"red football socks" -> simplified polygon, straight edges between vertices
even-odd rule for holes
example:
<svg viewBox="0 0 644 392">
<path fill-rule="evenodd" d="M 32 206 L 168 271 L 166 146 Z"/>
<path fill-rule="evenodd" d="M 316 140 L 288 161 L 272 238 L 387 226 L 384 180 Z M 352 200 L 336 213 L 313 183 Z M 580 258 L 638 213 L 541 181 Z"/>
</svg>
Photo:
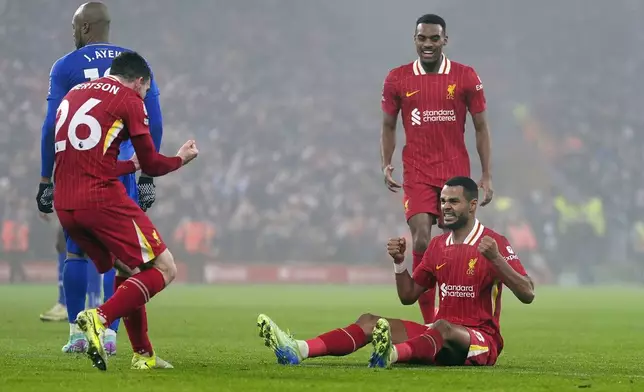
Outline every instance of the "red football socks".
<svg viewBox="0 0 644 392">
<path fill-rule="evenodd" d="M 408 340 L 407 342 L 395 345 L 396 350 L 398 355 L 397 362 L 411 362 L 409 361 L 420 362 L 430 364 L 434 364 L 437 355 L 443 347 L 444 341 L 441 335 L 437 330 L 430 329 L 425 333 L 415 338 Z"/>
<path fill-rule="evenodd" d="M 121 284 L 110 299 L 98 308 L 98 312 L 106 321 L 106 326 L 115 320 L 122 317 L 128 316 L 136 310 L 146 304 L 151 298 L 165 287 L 165 282 L 162 273 L 155 268 L 150 268 L 131 277 Z"/>
<path fill-rule="evenodd" d="M 434 321 L 435 311 L 435 287 L 432 287 L 420 296 L 418 300 L 419 305 L 424 322 L 426 324 L 432 323 Z M 413 252 L 413 259 L 412 272 L 421 262 L 423 257 L 423 253 Z"/>
<path fill-rule="evenodd" d="M 122 318 L 125 327 L 134 352 L 141 354 L 147 353 L 152 356 L 153 351 L 151 343 L 149 339 L 148 333 L 147 315 L 145 306 L 141 306 L 128 315 Z M 121 284 L 125 282 L 127 278 L 118 276 L 115 279 L 115 292 Z"/>
<path fill-rule="evenodd" d="M 316 338 L 306 341 L 309 348 L 308 358 L 328 355 L 335 356 L 342 356 L 352 353 L 367 344 L 367 339 L 365 333 L 359 325 L 352 324 L 347 327 L 331 331 L 321 335 Z"/>
</svg>

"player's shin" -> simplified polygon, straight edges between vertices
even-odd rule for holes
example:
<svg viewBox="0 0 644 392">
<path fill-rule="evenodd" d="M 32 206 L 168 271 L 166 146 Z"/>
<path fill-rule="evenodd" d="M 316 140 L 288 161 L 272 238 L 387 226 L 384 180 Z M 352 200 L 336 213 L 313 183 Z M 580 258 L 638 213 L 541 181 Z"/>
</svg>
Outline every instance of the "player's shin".
<svg viewBox="0 0 644 392">
<path fill-rule="evenodd" d="M 66 306 L 66 302 L 63 281 L 63 272 L 65 264 L 66 254 L 64 253 L 59 253 L 58 256 L 58 304 Z"/>
<path fill-rule="evenodd" d="M 114 292 L 116 287 L 125 280 L 125 278 L 117 284 L 116 279 L 116 269 L 112 269 L 103 274 L 102 284 L 103 282 L 103 303 L 107 301 L 112 296 Z M 119 318 L 110 324 L 109 329 L 113 330 L 114 332 L 118 332 L 119 322 Z"/>
<path fill-rule="evenodd" d="M 305 341 L 298 341 L 298 345 L 303 358 L 309 358 L 323 356 L 342 356 L 350 354 L 363 347 L 368 343 L 367 337 L 362 328 L 357 324 L 352 324 L 344 328 L 336 329 L 309 340 Z"/>
<path fill-rule="evenodd" d="M 122 283 L 111 298 L 97 309 L 99 314 L 102 318 L 103 323 L 107 325 L 118 319 L 133 313 L 135 310 L 144 305 L 155 295 L 164 289 L 166 285 L 164 275 L 156 268 L 150 268 L 131 277 Z"/>
<path fill-rule="evenodd" d="M 114 293 L 116 289 L 120 283 L 124 282 L 126 278 L 118 277 L 124 279 L 117 285 L 116 278 L 116 269 L 112 269 L 107 272 L 103 274 L 103 302 L 106 302 Z"/>
<path fill-rule="evenodd" d="M 153 352 L 152 346 L 148 334 L 148 330 L 147 315 L 145 306 L 141 306 L 133 312 L 124 317 L 123 320 L 126 330 L 134 352 L 143 355 L 151 356 Z M 128 279 L 126 277 L 116 276 L 114 282 L 115 290 Z"/>
<path fill-rule="evenodd" d="M 70 324 L 76 323 L 75 322 L 77 314 L 85 309 L 85 304 L 87 288 L 87 260 L 80 258 L 68 258 L 65 262 L 65 266 L 63 272 L 63 285 L 65 293 L 66 304 L 68 313 L 68 319 Z"/>
<path fill-rule="evenodd" d="M 141 306 L 131 313 L 123 318 L 123 320 L 133 351 L 133 352 L 146 356 L 153 356 L 153 349 L 148 334 L 148 326 L 146 308 L 145 306 Z"/>
<path fill-rule="evenodd" d="M 434 364 L 436 357 L 442 348 L 444 343 L 444 339 L 438 330 L 430 329 L 427 332 L 408 341 L 394 346 L 393 362 L 403 363 L 406 362 L 417 362 L 429 364 Z"/>
<path fill-rule="evenodd" d="M 102 302 L 101 301 L 102 277 L 96 268 L 93 262 L 89 262 L 87 266 L 87 286 L 88 308 L 95 308 L 99 306 Z"/>
</svg>

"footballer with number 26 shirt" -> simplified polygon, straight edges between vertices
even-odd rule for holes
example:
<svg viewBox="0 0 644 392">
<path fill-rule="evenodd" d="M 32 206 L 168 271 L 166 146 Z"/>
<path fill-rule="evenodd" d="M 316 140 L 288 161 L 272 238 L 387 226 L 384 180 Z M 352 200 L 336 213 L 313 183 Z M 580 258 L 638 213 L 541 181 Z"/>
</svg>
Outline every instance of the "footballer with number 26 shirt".
<svg viewBox="0 0 644 392">
<path fill-rule="evenodd" d="M 176 277 L 176 266 L 172 255 L 149 218 L 129 195 L 118 177 L 140 169 L 150 176 L 161 176 L 177 170 L 198 156 L 195 140 L 188 140 L 173 158 L 157 153 L 149 131 L 149 120 L 143 100 L 150 88 L 152 76 L 149 66 L 140 54 L 124 51 L 113 59 L 110 76 L 77 85 L 64 97 L 57 111 L 55 138 L 54 206 L 61 225 L 68 235 L 90 257 L 100 274 L 114 267 L 114 257 L 124 265 L 123 270 L 119 270 L 118 287 L 113 296 L 98 308 L 82 311 L 77 315 L 76 322 L 88 341 L 87 353 L 96 368 L 107 370 L 107 356 L 101 341 L 101 336 L 108 325 L 118 318 L 136 316 L 142 319 L 138 330 L 127 330 L 132 344 L 136 346 L 134 339 L 141 335 L 147 336 L 147 322 L 139 312 L 153 296 L 164 289 Z M 138 369 L 149 369 L 157 367 L 157 358 L 149 342 L 145 348 L 134 353 L 133 366 Z M 130 139 L 136 154 L 131 161 L 117 161 L 121 142 Z"/>
<path fill-rule="evenodd" d="M 464 136 L 467 111 L 471 114 L 476 132 L 476 144 L 482 167 L 482 177 L 478 185 L 485 191 L 482 207 L 490 202 L 493 195 L 490 166 L 490 138 L 486 115 L 486 102 L 481 81 L 473 68 L 450 60 L 442 51 L 448 40 L 445 21 L 439 15 L 427 14 L 417 19 L 414 40 L 418 56 L 415 61 L 391 70 L 384 81 L 382 101 L 383 120 L 381 138 L 381 149 L 382 167 L 385 183 L 390 191 L 396 192 L 402 187 L 391 178 L 393 170 L 392 159 L 395 146 L 397 117 L 400 111 L 407 141 L 402 151 L 404 204 L 405 216 L 411 231 L 413 261 L 412 270 L 419 265 L 430 241 L 432 225 L 440 221 L 440 190 L 448 179 L 457 176 L 470 176 L 470 159 L 465 145 Z M 418 301 L 425 323 L 431 323 L 434 317 L 435 288 L 430 288 Z"/>
</svg>

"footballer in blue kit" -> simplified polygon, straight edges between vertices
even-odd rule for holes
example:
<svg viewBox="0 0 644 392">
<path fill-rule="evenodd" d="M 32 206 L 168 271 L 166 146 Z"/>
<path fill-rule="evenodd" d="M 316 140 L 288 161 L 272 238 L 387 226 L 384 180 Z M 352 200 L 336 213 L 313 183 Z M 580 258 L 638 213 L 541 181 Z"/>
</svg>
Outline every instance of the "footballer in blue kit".
<svg viewBox="0 0 644 392">
<path fill-rule="evenodd" d="M 41 179 L 37 200 L 39 210 L 44 213 L 53 213 L 53 189 L 52 176 L 54 164 L 54 138 L 56 130 L 56 112 L 62 100 L 72 87 L 85 82 L 109 75 L 112 60 L 121 52 L 132 50 L 109 43 L 109 27 L 110 19 L 105 6 L 100 3 L 87 3 L 80 6 L 74 15 L 73 21 L 74 39 L 77 50 L 69 53 L 55 62 L 50 72 L 47 102 L 47 113 L 42 128 L 41 151 Z M 89 307 L 95 307 L 100 304 L 101 278 L 94 265 L 86 259 L 83 250 L 65 234 L 66 246 L 66 254 L 59 255 L 59 285 L 59 303 L 40 316 L 43 321 L 56 321 L 65 316 L 70 325 L 70 334 L 68 342 L 62 349 L 66 353 L 85 352 L 88 345 L 85 337 L 75 323 L 77 314 L 85 309 L 86 299 L 89 293 Z M 135 173 L 119 177 L 132 199 L 136 201 L 145 212 L 155 200 L 155 190 L 152 178 L 142 174 L 137 182 Z M 160 148 L 163 130 L 158 86 L 152 78 L 151 87 L 145 98 L 145 106 L 149 119 L 149 128 L 156 150 Z M 117 319 L 106 332 L 103 343 L 108 354 L 113 356 L 116 352 L 116 331 L 119 323 Z M 113 294 L 115 270 L 104 274 L 102 281 L 104 301 Z M 134 148 L 128 139 L 121 144 L 118 160 L 130 160 L 134 154 Z"/>
</svg>

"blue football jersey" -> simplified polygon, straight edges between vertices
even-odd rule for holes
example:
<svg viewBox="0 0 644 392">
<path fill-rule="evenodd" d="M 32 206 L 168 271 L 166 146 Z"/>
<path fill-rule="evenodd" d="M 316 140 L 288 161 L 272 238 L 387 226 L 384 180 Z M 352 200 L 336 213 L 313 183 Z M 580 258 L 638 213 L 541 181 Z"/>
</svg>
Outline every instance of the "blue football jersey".
<svg viewBox="0 0 644 392">
<path fill-rule="evenodd" d="M 49 80 L 47 116 L 43 125 L 41 147 L 42 164 L 41 175 L 50 178 L 52 174 L 54 158 L 54 134 L 56 111 L 61 101 L 72 87 L 85 82 L 109 75 L 112 62 L 115 57 L 122 52 L 132 50 L 108 43 L 97 43 L 87 45 L 66 55 L 55 62 L 51 70 Z M 157 151 L 160 147 L 162 135 L 162 121 L 158 87 L 153 77 L 151 87 L 145 99 L 145 103 L 149 118 L 150 132 Z M 128 160 L 134 155 L 134 148 L 128 139 L 120 147 L 119 160 Z"/>
</svg>

